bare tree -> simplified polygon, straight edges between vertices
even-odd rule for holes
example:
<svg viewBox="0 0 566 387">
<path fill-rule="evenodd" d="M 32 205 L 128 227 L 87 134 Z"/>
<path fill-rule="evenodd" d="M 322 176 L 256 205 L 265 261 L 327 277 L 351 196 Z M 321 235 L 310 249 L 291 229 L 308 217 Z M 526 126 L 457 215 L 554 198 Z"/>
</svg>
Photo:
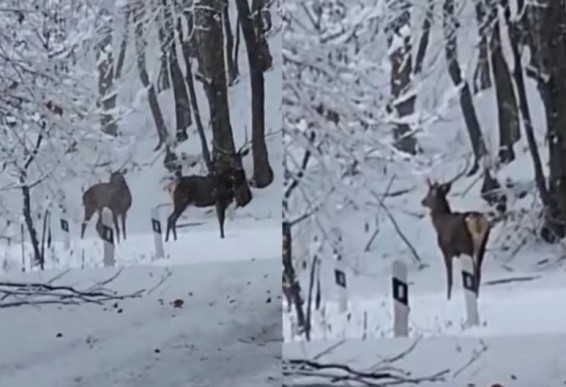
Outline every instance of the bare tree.
<svg viewBox="0 0 566 387">
<path fill-rule="evenodd" d="M 480 168 L 480 160 L 485 156 L 486 152 L 485 144 L 473 102 L 473 98 L 468 83 L 462 76 L 458 59 L 457 42 L 457 28 L 458 22 L 454 12 L 454 0 L 445 0 L 443 6 L 443 27 L 445 43 L 445 54 L 448 65 L 448 73 L 455 87 L 460 88 L 460 103 L 471 142 L 475 158 L 474 164 L 469 174 L 475 173 Z"/>
<path fill-rule="evenodd" d="M 219 173 L 231 170 L 235 162 L 241 163 L 240 159 L 233 160 L 236 153 L 230 120 L 227 84 L 224 56 L 222 18 L 222 9 L 223 3 L 215 0 L 196 0 L 195 5 L 195 33 L 197 40 L 205 77 L 205 88 L 209 102 L 211 126 L 213 137 L 213 157 L 215 170 Z M 246 181 L 241 186 L 236 188 L 235 199 L 240 206 L 245 206 L 252 200 L 252 194 Z"/>
<path fill-rule="evenodd" d="M 476 20 L 478 25 L 479 43 L 478 61 L 474 72 L 473 81 L 473 87 L 474 93 L 488 89 L 492 86 L 489 65 L 488 31 L 490 23 L 488 21 L 486 15 L 486 5 L 484 0 L 475 0 L 475 6 Z"/>
<path fill-rule="evenodd" d="M 144 31 L 145 21 L 145 3 L 141 0 L 132 0 L 132 5 L 133 19 L 135 27 L 135 44 L 137 61 L 137 65 L 141 81 L 148 94 L 148 100 L 156 128 L 158 137 L 158 143 L 153 151 L 159 150 L 167 141 L 168 137 L 168 131 L 158 102 L 156 89 L 150 79 L 147 70 L 145 54 L 146 40 Z"/>
<path fill-rule="evenodd" d="M 169 62 L 168 48 L 169 46 L 165 24 L 163 5 L 159 4 L 160 0 L 151 0 L 152 12 L 155 16 L 155 20 L 157 25 L 158 37 L 161 55 L 160 56 L 160 64 L 157 82 L 157 91 L 160 92 L 169 89 L 171 86 L 168 60 Z"/>
<path fill-rule="evenodd" d="M 186 141 L 188 138 L 187 130 L 192 123 L 189 98 L 181 69 L 179 65 L 176 46 L 176 41 L 174 37 L 175 33 L 175 28 L 170 6 L 168 0 L 163 0 L 161 5 L 164 17 L 165 42 L 166 46 L 165 48 L 168 53 L 168 60 L 175 102 L 176 132 L 176 141 L 180 143 Z"/>
<path fill-rule="evenodd" d="M 113 47 L 112 43 L 113 37 L 113 22 L 112 9 L 101 7 L 98 17 L 98 32 L 100 39 L 97 43 L 95 50 L 98 70 L 98 86 L 99 96 L 98 105 L 101 110 L 100 116 L 101 130 L 105 133 L 114 136 L 118 135 L 118 128 L 114 117 L 111 112 L 116 106 L 116 92 L 114 89 L 114 70 Z"/>
<path fill-rule="evenodd" d="M 411 35 L 403 32 L 410 28 L 410 21 L 411 17 L 410 8 L 410 2 L 406 0 L 388 0 L 388 6 L 392 15 L 387 27 L 388 35 L 387 33 L 388 44 L 390 48 L 395 47 L 390 54 L 391 69 L 390 85 L 391 95 L 393 99 L 393 107 L 400 119 L 414 113 L 415 99 L 415 95 L 407 95 L 411 86 L 412 62 L 412 52 Z M 418 148 L 416 139 L 409 124 L 405 123 L 399 123 L 395 125 L 394 132 L 395 145 L 399 150 L 413 155 L 418 152 Z"/>
<path fill-rule="evenodd" d="M 258 37 L 254 31 L 249 5 L 247 0 L 236 0 L 242 31 L 246 44 L 250 74 L 252 105 L 252 147 L 254 166 L 253 185 L 259 188 L 264 188 L 271 184 L 274 178 L 273 171 L 269 162 L 268 152 L 265 140 L 265 110 L 264 106 L 265 102 L 264 80 L 259 41 Z"/>
<path fill-rule="evenodd" d="M 502 50 L 501 39 L 500 24 L 498 14 L 498 5 L 496 1 L 492 0 L 486 0 L 485 4 L 488 11 L 487 22 L 491 30 L 491 34 L 489 44 L 491 65 L 495 82 L 495 88 L 497 101 L 499 130 L 499 160 L 503 163 L 509 163 L 515 159 L 514 144 L 520 139 L 519 114 L 515 93 L 509 69 Z"/>
<path fill-rule="evenodd" d="M 538 66 L 544 77 L 539 80 L 545 107 L 549 153 L 549 191 L 556 205 L 547 215 L 547 223 L 543 229 L 542 235 L 545 240 L 552 241 L 562 238 L 566 235 L 566 111 L 563 106 L 566 98 L 566 38 L 564 31 L 566 27 L 566 0 L 540 0 L 537 6 L 534 10 L 536 23 L 533 27 L 536 34 L 535 44 L 539 50 Z"/>
</svg>

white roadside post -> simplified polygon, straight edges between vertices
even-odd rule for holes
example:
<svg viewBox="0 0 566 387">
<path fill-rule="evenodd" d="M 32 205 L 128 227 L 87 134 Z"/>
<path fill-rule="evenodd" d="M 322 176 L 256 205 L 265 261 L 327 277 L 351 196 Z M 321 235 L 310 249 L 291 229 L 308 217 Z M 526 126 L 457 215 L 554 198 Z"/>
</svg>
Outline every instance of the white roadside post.
<svg viewBox="0 0 566 387">
<path fill-rule="evenodd" d="M 156 206 L 151 209 L 151 220 L 154 239 L 155 249 L 155 254 L 154 259 L 164 258 L 165 254 L 164 253 L 164 249 L 162 235 L 162 229 L 159 214 L 159 210 Z"/>
<path fill-rule="evenodd" d="M 462 256 L 460 259 L 461 263 L 462 283 L 464 289 L 464 293 L 466 308 L 466 317 L 467 325 L 470 327 L 479 325 L 479 315 L 477 303 L 476 281 L 478 280 L 474 277 L 473 263 L 472 258 L 468 256 Z"/>
<path fill-rule="evenodd" d="M 112 215 L 111 210 L 105 207 L 102 210 L 101 218 L 102 216 L 102 237 L 104 245 L 104 252 L 103 261 L 105 267 L 115 267 L 115 255 L 114 257 L 115 250 L 113 230 L 113 226 Z"/>
<path fill-rule="evenodd" d="M 409 333 L 408 324 L 408 318 L 410 309 L 409 306 L 409 301 L 407 277 L 407 265 L 398 260 L 394 260 L 392 267 L 392 288 L 394 317 L 394 337 L 408 337 Z"/>
</svg>

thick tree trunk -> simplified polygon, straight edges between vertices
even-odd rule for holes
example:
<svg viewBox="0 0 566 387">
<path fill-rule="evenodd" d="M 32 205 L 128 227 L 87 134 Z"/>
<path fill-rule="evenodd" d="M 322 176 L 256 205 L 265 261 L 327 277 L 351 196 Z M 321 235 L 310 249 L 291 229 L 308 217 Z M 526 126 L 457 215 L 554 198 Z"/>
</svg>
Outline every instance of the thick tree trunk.
<svg viewBox="0 0 566 387">
<path fill-rule="evenodd" d="M 389 47 L 395 44 L 397 48 L 390 53 L 391 71 L 390 85 L 391 95 L 394 101 L 393 104 L 399 118 L 405 117 L 414 114 L 415 96 L 404 97 L 404 93 L 409 93 L 411 88 L 412 58 L 411 49 L 412 51 L 411 35 L 402 36 L 402 31 L 410 30 L 410 3 L 406 0 L 389 0 L 389 10 L 393 16 L 387 28 L 388 34 L 387 38 Z M 410 125 L 402 123 L 395 126 L 394 131 L 395 147 L 401 151 L 414 155 L 418 153 L 418 148 L 416 139 L 412 133 Z M 401 44 L 396 44 L 396 40 L 402 40 Z"/>
<path fill-rule="evenodd" d="M 191 112 L 189 99 L 182 71 L 179 65 L 178 60 L 175 40 L 174 35 L 175 34 L 173 18 L 170 6 L 167 0 L 162 0 L 162 7 L 164 18 L 164 25 L 167 44 L 166 49 L 169 54 L 168 60 L 174 94 L 175 104 L 176 130 L 176 142 L 181 143 L 188 139 L 188 129 L 192 123 L 191 116 Z"/>
<path fill-rule="evenodd" d="M 158 143 L 153 151 L 159 150 L 167 141 L 168 137 L 168 133 L 159 104 L 156 91 L 154 86 L 150 81 L 146 66 L 145 49 L 146 43 L 144 31 L 144 25 L 145 5 L 143 1 L 139 0 L 132 0 L 132 9 L 135 28 L 135 44 L 137 60 L 137 65 L 142 85 L 147 89 L 148 95 L 148 100 L 152 114 L 156 127 L 158 138 Z"/>
<path fill-rule="evenodd" d="M 257 39 L 257 43 L 260 63 L 262 64 L 262 70 L 265 71 L 272 67 L 273 62 L 272 58 L 264 31 L 262 14 L 261 10 L 263 9 L 264 4 L 264 0 L 252 0 L 252 18 L 254 26 L 255 34 Z"/>
<path fill-rule="evenodd" d="M 247 49 L 250 72 L 252 107 L 252 147 L 254 166 L 253 185 L 258 188 L 262 188 L 266 187 L 272 183 L 274 178 L 274 174 L 269 162 L 268 152 L 265 140 L 265 110 L 264 105 L 265 101 L 264 78 L 257 37 L 254 32 L 253 23 L 251 18 L 248 0 L 236 0 L 239 14 L 241 18 L 241 26 Z"/>
<path fill-rule="evenodd" d="M 237 157 L 234 142 L 229 111 L 227 85 L 224 56 L 222 18 L 222 6 L 226 3 L 215 0 L 195 0 L 195 32 L 202 61 L 206 84 L 207 94 L 209 102 L 211 126 L 213 134 L 213 157 L 215 170 L 220 174 L 235 167 L 243 169 L 241 159 Z M 252 195 L 246 180 L 236 190 L 235 198 L 239 206 L 245 206 L 251 201 Z"/>
<path fill-rule="evenodd" d="M 566 99 L 566 40 L 566 0 L 539 0 L 539 6 L 535 9 L 537 23 L 534 27 L 536 34 L 536 45 L 539 49 L 539 64 L 541 73 L 545 75 L 541 81 L 545 105 L 547 128 L 547 137 L 549 149 L 549 191 L 557 207 L 554 213 L 547 214 L 549 226 L 546 228 L 547 234 L 542 233 L 546 240 L 553 241 L 562 238 L 566 235 L 566 110 L 564 106 Z M 556 227 L 557 223 L 561 227 Z"/>
<path fill-rule="evenodd" d="M 468 83 L 461 77 L 461 71 L 458 59 L 457 44 L 457 36 L 456 32 L 458 22 L 454 14 L 454 0 L 445 0 L 443 7 L 443 27 L 445 43 L 445 54 L 448 65 L 449 76 L 456 87 L 460 88 L 460 104 L 471 142 L 475 158 L 474 165 L 468 174 L 473 174 L 479 169 L 481 159 L 485 156 L 486 152 L 485 144 L 473 102 L 473 98 Z"/>
<path fill-rule="evenodd" d="M 502 50 L 501 41 L 500 24 L 498 14 L 497 5 L 494 0 L 486 0 L 486 6 L 489 13 L 488 19 L 488 24 L 491 28 L 491 35 L 489 44 L 490 50 L 490 59 L 494 77 L 498 112 L 499 134 L 499 160 L 503 163 L 509 163 L 515 159 L 514 144 L 520 139 L 519 116 L 517 102 L 510 72 Z"/>
<path fill-rule="evenodd" d="M 474 94 L 487 89 L 492 86 L 489 67 L 488 31 L 493 27 L 487 19 L 486 14 L 486 7 L 485 0 L 475 0 L 475 6 L 476 20 L 478 25 L 479 43 L 478 61 L 476 67 L 473 78 L 473 88 Z"/>
<path fill-rule="evenodd" d="M 98 29 L 101 38 L 96 47 L 96 56 L 98 72 L 98 86 L 99 98 L 98 105 L 101 110 L 100 117 L 101 129 L 103 133 L 113 136 L 117 136 L 118 132 L 118 127 L 114 117 L 111 112 L 116 106 L 116 92 L 114 89 L 114 65 L 112 39 L 113 39 L 112 28 L 113 19 L 111 11 L 103 8 L 99 14 L 100 25 Z"/>
</svg>

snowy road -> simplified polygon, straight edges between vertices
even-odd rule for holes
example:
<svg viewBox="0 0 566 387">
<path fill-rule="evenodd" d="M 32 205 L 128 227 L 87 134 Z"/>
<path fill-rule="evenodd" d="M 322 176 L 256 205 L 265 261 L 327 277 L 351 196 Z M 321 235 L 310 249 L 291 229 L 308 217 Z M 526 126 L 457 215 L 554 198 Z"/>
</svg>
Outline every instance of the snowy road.
<svg viewBox="0 0 566 387">
<path fill-rule="evenodd" d="M 132 267 L 125 269 L 109 287 L 121 292 L 153 288 L 168 270 L 173 274 L 152 293 L 140 299 L 121 301 L 117 305 L 43 306 L 0 309 L 0 387 L 35 387 L 40 379 L 42 387 L 96 387 L 119 386 L 201 387 L 231 385 L 236 387 L 258 385 L 264 386 L 281 385 L 280 375 L 281 341 L 280 259 L 265 259 L 245 262 L 228 262 L 219 264 L 174 266 L 170 268 L 154 267 Z M 109 277 L 116 271 L 105 268 L 70 272 L 61 279 L 63 283 L 83 288 Z M 39 272 L 28 275 L 11 275 L 10 280 L 36 280 Z M 174 308 L 169 302 L 180 298 L 184 301 L 183 308 Z M 44 280 L 56 274 L 43 274 Z"/>
</svg>

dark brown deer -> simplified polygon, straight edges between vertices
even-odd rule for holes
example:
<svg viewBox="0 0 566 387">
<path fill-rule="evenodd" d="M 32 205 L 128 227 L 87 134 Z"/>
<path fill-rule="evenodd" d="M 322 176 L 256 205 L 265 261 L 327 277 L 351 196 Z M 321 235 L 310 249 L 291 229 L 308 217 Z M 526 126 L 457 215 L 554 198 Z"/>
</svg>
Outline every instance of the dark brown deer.
<svg viewBox="0 0 566 387">
<path fill-rule="evenodd" d="M 183 176 L 177 178 L 166 187 L 172 196 L 173 210 L 168 218 L 165 241 L 168 241 L 170 231 L 172 231 L 174 239 L 177 240 L 176 229 L 176 222 L 188 206 L 203 208 L 215 206 L 220 229 L 220 237 L 224 240 L 224 225 L 226 208 L 235 200 L 237 207 L 244 207 L 251 201 L 251 193 L 247 187 L 245 171 L 243 170 L 241 161 L 249 152 L 249 148 L 238 150 L 230 159 L 230 165 L 222 171 L 216 169 L 204 176 L 197 175 Z"/>
<path fill-rule="evenodd" d="M 420 204 L 429 208 L 433 225 L 436 231 L 438 244 L 443 254 L 447 275 L 447 299 L 450 300 L 453 277 L 453 259 L 463 254 L 472 257 L 474 272 L 474 283 L 477 296 L 481 281 L 481 268 L 490 231 L 490 226 L 488 220 L 481 212 L 453 212 L 446 198 L 453 183 L 465 173 L 466 168 L 455 177 L 446 183 L 431 182 L 427 178 L 428 192 Z"/>
<path fill-rule="evenodd" d="M 118 219 L 120 216 L 122 225 L 123 239 L 126 240 L 126 215 L 132 203 L 132 198 L 131 193 L 125 179 L 126 169 L 121 169 L 112 173 L 108 183 L 99 183 L 92 186 L 83 193 L 82 200 L 84 208 L 84 218 L 81 230 L 81 239 L 83 239 L 87 224 L 96 212 L 99 216 L 96 227 L 100 236 L 102 230 L 101 217 L 103 208 L 106 207 L 111 211 L 116 232 L 116 241 L 119 242 L 120 238 L 120 233 Z"/>
</svg>

